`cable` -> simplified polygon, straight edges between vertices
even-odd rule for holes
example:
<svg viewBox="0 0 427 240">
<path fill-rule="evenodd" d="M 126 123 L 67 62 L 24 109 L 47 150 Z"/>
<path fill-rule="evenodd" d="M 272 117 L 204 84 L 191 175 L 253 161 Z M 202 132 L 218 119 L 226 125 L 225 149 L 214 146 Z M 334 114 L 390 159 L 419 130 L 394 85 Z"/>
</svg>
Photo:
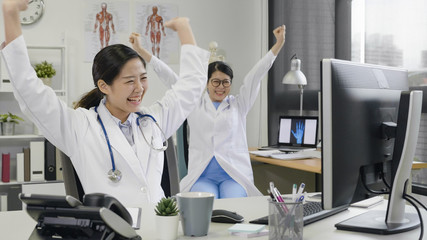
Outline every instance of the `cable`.
<svg viewBox="0 0 427 240">
<path fill-rule="evenodd" d="M 382 194 L 390 194 L 390 191 L 382 191 L 374 190 L 370 188 L 366 185 L 366 176 L 363 168 L 364 167 L 360 168 L 360 172 L 361 182 L 364 187 L 368 192 L 379 195 Z M 384 177 L 382 177 L 383 179 L 383 183 L 384 181 Z M 386 187 L 388 186 L 384 183 L 386 186 Z"/>
<path fill-rule="evenodd" d="M 427 211 L 427 207 L 419 201 L 419 200 L 412 196 L 407 194 L 405 194 L 406 196 L 415 201 Z"/>
<path fill-rule="evenodd" d="M 418 239 L 422 240 L 423 236 L 424 229 L 423 220 L 421 214 L 421 213 L 418 207 L 412 200 L 416 201 L 419 204 L 427 210 L 425 206 L 420 202 L 412 196 L 406 193 L 407 192 L 408 180 L 409 179 L 407 179 L 404 184 L 404 187 L 402 197 L 411 204 L 413 205 L 417 212 L 420 220 L 420 228 L 421 226 L 420 238 Z"/>
<path fill-rule="evenodd" d="M 391 189 L 390 184 L 388 184 L 387 179 L 386 179 L 384 171 L 382 171 L 381 170 L 380 175 L 385 186 L 389 189 Z"/>
<path fill-rule="evenodd" d="M 421 230 L 419 240 L 422 240 L 423 239 L 423 235 L 424 229 L 423 221 L 420 210 L 419 209 L 417 205 L 409 198 L 408 199 L 409 194 L 408 196 L 405 192 L 403 195 L 403 198 L 407 201 L 412 205 L 413 205 L 417 212 L 420 220 L 420 224 Z M 406 185 L 405 186 L 406 188 Z"/>
</svg>

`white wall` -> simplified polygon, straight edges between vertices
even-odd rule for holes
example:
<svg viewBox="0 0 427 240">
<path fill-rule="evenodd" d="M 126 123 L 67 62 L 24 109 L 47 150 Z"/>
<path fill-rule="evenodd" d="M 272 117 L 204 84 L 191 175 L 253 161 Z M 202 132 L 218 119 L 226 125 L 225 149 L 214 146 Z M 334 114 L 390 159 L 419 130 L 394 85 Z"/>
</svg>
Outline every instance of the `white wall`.
<svg viewBox="0 0 427 240">
<path fill-rule="evenodd" d="M 218 42 L 220 51 L 225 53 L 226 61 L 230 63 L 234 71 L 234 76 L 232 93 L 236 94 L 244 76 L 251 68 L 267 51 L 267 0 L 182 0 L 178 1 L 155 1 L 159 3 L 177 4 L 179 15 L 189 17 L 199 46 L 208 50 L 209 42 L 214 40 Z M 45 12 L 40 21 L 30 26 L 23 26 L 24 36 L 28 45 L 38 46 L 65 45 L 67 50 L 68 104 L 77 101 L 86 92 L 93 88 L 93 83 L 91 75 L 91 63 L 85 62 L 84 29 L 84 9 L 86 0 L 45 0 Z M 247 125 L 249 146 L 256 146 L 267 143 L 266 78 L 260 96 L 249 114 Z M 165 87 L 157 82 L 157 78 L 149 68 L 150 89 L 144 98 L 143 103 L 148 105 L 164 94 Z M 122 4 L 130 4 L 130 25 L 131 31 L 135 31 L 134 10 L 135 3 L 144 1 L 134 0 L 124 0 Z M 0 40 L 4 41 L 4 26 L 0 23 Z M 179 70 L 179 65 L 171 65 L 172 69 Z M 127 38 L 123 38 L 121 43 L 127 43 Z"/>
</svg>

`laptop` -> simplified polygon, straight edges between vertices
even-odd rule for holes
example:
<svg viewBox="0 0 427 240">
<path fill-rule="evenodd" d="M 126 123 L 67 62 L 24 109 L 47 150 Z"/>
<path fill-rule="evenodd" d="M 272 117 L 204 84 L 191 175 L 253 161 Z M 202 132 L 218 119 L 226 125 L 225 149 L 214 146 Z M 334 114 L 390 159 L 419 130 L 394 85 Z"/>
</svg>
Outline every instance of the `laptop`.
<svg viewBox="0 0 427 240">
<path fill-rule="evenodd" d="M 279 121 L 278 133 L 278 137 L 277 144 L 262 149 L 278 149 L 285 152 L 290 151 L 315 150 L 317 146 L 318 132 L 318 117 L 312 116 L 280 116 Z"/>
</svg>

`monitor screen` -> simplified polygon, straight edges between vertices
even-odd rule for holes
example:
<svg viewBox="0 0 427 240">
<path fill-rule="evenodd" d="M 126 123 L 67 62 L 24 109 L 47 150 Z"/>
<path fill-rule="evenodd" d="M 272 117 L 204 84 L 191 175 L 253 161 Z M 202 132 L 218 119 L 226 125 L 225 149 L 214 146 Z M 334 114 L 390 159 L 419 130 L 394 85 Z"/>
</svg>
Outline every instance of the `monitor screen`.
<svg viewBox="0 0 427 240">
<path fill-rule="evenodd" d="M 322 156 L 324 208 L 328 209 L 361 200 L 373 195 L 363 187 L 361 177 L 366 177 L 365 183 L 373 185 L 382 185 L 381 170 L 390 182 L 390 167 L 389 162 L 392 158 L 394 139 L 387 139 L 382 135 L 381 126 L 383 122 L 396 122 L 401 92 L 408 89 L 407 71 L 393 68 L 329 59 L 323 59 L 322 65 Z M 365 171 L 364 176 L 359 173 Z"/>
<path fill-rule="evenodd" d="M 279 121 L 279 125 L 278 144 L 286 146 L 295 146 L 316 147 L 317 141 L 317 130 L 318 124 L 317 117 L 307 116 L 281 116 Z M 302 134 L 298 134 L 300 130 Z"/>
<path fill-rule="evenodd" d="M 409 101 L 401 101 L 401 99 L 409 99 L 408 88 L 407 70 L 382 66 L 358 63 L 333 59 L 323 59 L 321 65 L 322 77 L 321 86 L 322 173 L 323 187 L 322 192 L 323 208 L 329 209 L 349 204 L 382 193 L 390 193 L 397 170 L 396 166 L 400 163 L 402 152 L 396 150 L 402 150 L 405 142 L 406 123 L 412 111 L 408 111 Z M 393 129 L 400 134 L 393 135 L 389 129 Z M 397 193 L 400 199 L 402 199 L 402 193 Z M 409 160 L 411 165 L 413 157 Z M 384 221 L 379 224 L 384 225 Z"/>
</svg>

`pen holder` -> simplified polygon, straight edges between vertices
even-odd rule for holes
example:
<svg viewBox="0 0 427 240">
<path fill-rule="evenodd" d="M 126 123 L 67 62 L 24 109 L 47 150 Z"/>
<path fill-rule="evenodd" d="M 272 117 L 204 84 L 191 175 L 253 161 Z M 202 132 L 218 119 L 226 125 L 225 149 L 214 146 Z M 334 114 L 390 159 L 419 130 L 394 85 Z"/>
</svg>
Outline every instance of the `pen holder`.
<svg viewBox="0 0 427 240">
<path fill-rule="evenodd" d="M 303 240 L 303 208 L 302 203 L 288 202 L 277 202 L 269 200 L 269 215 L 268 219 L 269 227 L 269 240 Z"/>
</svg>

